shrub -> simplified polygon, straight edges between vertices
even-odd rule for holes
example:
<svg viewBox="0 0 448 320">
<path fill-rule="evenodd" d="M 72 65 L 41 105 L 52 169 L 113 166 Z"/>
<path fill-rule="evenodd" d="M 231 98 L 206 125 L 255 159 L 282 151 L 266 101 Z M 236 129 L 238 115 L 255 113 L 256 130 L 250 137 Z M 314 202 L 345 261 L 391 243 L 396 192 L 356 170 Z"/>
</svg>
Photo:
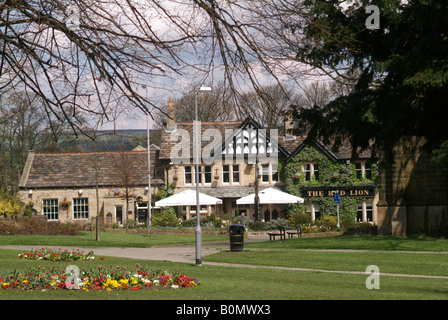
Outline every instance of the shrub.
<svg viewBox="0 0 448 320">
<path fill-rule="evenodd" d="M 251 221 L 247 221 L 247 225 L 250 230 L 255 231 L 262 231 L 266 230 L 266 226 L 265 222 L 259 221 L 255 221 L 249 220 Z"/>
<path fill-rule="evenodd" d="M 290 229 L 292 228 L 290 223 L 289 220 L 281 218 L 279 218 L 277 219 L 271 220 L 266 222 L 266 230 L 276 230 L 280 227 L 284 227 L 286 229 Z"/>
<path fill-rule="evenodd" d="M 337 227 L 337 217 L 329 215 L 325 215 L 320 219 L 315 221 L 315 225 L 320 229 L 320 231 L 326 232 L 324 231 L 334 231 Z"/>
<path fill-rule="evenodd" d="M 81 231 L 85 229 L 84 225 L 72 223 L 63 223 L 56 221 L 50 221 L 48 222 L 44 220 L 38 219 L 34 217 L 17 217 L 17 219 L 4 219 L 0 220 L 0 234 L 5 235 L 12 235 L 16 234 L 29 235 L 81 235 Z"/>
<path fill-rule="evenodd" d="M 362 222 L 356 224 L 345 231 L 344 234 L 368 235 L 377 235 L 378 233 L 378 229 L 377 225 L 367 222 Z"/>
<path fill-rule="evenodd" d="M 153 225 L 156 226 L 163 227 L 167 227 L 171 226 L 173 227 L 177 226 L 179 222 L 175 212 L 174 208 L 170 207 L 163 207 L 161 210 L 153 215 Z"/>
<path fill-rule="evenodd" d="M 221 228 L 222 226 L 222 220 L 218 218 L 213 214 L 209 216 L 206 216 L 203 220 L 202 218 L 201 224 L 202 226 L 210 228 Z"/>
<path fill-rule="evenodd" d="M 300 226 L 301 225 L 309 224 L 311 223 L 311 219 L 310 214 L 306 213 L 307 212 L 297 211 L 299 212 L 295 212 L 288 217 L 290 218 L 288 218 L 291 225 L 291 226 L 296 227 Z"/>
</svg>

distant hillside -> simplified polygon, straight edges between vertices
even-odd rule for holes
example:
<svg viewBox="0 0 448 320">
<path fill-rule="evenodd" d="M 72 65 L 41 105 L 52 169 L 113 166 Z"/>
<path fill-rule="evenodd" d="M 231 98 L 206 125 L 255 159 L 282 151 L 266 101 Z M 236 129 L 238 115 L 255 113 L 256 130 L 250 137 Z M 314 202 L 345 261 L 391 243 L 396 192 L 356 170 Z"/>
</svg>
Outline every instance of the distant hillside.
<svg viewBox="0 0 448 320">
<path fill-rule="evenodd" d="M 146 149 L 147 143 L 147 130 L 143 129 L 128 129 L 124 130 L 100 130 L 96 131 L 97 137 L 96 141 L 93 141 L 87 137 L 81 136 L 74 140 L 72 134 L 68 134 L 66 139 L 62 139 L 58 142 L 61 151 L 74 152 L 110 151 L 125 150 L 131 150 L 140 145 Z M 150 130 L 150 137 L 151 139 L 150 143 L 159 146 L 160 144 L 160 130 Z"/>
</svg>

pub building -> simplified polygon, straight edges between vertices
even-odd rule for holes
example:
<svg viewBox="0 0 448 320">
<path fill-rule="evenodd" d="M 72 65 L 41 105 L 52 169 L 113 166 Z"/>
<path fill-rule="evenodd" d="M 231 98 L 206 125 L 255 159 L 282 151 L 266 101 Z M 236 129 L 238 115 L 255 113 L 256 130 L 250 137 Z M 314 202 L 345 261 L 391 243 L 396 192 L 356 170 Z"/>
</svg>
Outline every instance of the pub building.
<svg viewBox="0 0 448 320">
<path fill-rule="evenodd" d="M 366 222 L 377 224 L 378 220 L 376 206 L 378 199 L 378 189 L 376 185 L 378 174 L 378 167 L 376 158 L 369 149 L 359 153 L 353 158 L 351 147 L 347 142 L 337 148 L 325 145 L 319 141 L 308 141 L 303 137 L 295 137 L 303 141 L 286 160 L 284 172 L 287 191 L 304 198 L 306 211 L 310 214 L 312 222 L 328 214 L 335 214 L 336 208 L 333 198 L 337 192 L 342 199 L 344 206 L 344 213 L 352 213 L 356 222 Z"/>
</svg>

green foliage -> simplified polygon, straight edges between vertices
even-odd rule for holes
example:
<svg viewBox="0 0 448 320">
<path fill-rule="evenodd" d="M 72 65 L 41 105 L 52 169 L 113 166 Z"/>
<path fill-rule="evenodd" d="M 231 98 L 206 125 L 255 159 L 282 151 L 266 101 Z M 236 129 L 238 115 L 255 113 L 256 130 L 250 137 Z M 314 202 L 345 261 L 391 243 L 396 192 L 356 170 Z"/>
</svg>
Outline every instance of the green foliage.
<svg viewBox="0 0 448 320">
<path fill-rule="evenodd" d="M 299 61 L 317 68 L 334 71 L 347 78 L 339 78 L 345 82 L 350 78 L 353 83 L 350 92 L 338 97 L 323 107 L 316 106 L 309 109 L 297 109 L 296 118 L 312 126 L 308 134 L 313 137 L 341 137 L 341 133 L 348 137 L 354 147 L 368 147 L 373 140 L 378 147 L 389 148 L 397 144 L 403 139 L 414 136 L 425 137 L 429 147 L 436 148 L 448 138 L 446 127 L 448 96 L 448 44 L 447 40 L 448 10 L 446 0 L 406 1 L 392 0 L 378 0 L 373 3 L 369 0 L 354 1 L 352 6 L 344 10 L 339 1 L 307 1 L 308 18 L 303 24 L 297 27 L 301 43 L 297 47 L 296 57 Z M 366 29 L 366 7 L 371 4 L 376 5 L 380 10 L 380 29 Z"/>
<path fill-rule="evenodd" d="M 153 214 L 153 225 L 161 227 L 176 226 L 179 224 L 175 210 L 171 207 L 162 207 L 160 211 Z"/>
<path fill-rule="evenodd" d="M 285 167 L 285 174 L 286 190 L 290 193 L 301 197 L 301 188 L 308 187 L 323 186 L 327 187 L 332 186 L 336 187 L 347 186 L 358 186 L 375 185 L 374 179 L 356 178 L 356 168 L 354 163 L 348 163 L 334 162 L 312 145 L 307 145 L 293 158 L 291 159 Z M 354 221 L 354 218 L 357 212 L 359 199 L 354 198 L 342 197 L 340 204 L 340 213 L 341 217 L 346 216 Z M 336 208 L 333 198 L 329 197 L 310 197 L 309 201 L 319 204 L 322 216 L 329 215 L 336 216 Z M 319 172 L 319 180 L 313 179 L 306 182 L 302 167 L 305 162 L 313 162 L 318 164 Z M 298 209 L 288 205 L 289 216 L 294 216 L 293 220 L 299 218 L 295 213 Z M 378 167 L 376 163 L 371 163 L 372 177 L 377 177 Z M 297 180 L 296 173 L 301 173 L 301 177 Z M 337 172 L 337 177 L 334 176 Z"/>
<path fill-rule="evenodd" d="M 292 227 L 297 227 L 301 225 L 310 224 L 311 222 L 311 218 L 309 214 L 305 212 L 305 208 L 304 204 L 289 204 L 286 209 L 289 221 Z"/>
<path fill-rule="evenodd" d="M 24 211 L 25 206 L 20 200 L 17 194 L 10 195 L 3 189 L 4 188 L 0 189 L 0 215 L 7 216 L 17 216 L 22 213 L 23 209 Z"/>
</svg>

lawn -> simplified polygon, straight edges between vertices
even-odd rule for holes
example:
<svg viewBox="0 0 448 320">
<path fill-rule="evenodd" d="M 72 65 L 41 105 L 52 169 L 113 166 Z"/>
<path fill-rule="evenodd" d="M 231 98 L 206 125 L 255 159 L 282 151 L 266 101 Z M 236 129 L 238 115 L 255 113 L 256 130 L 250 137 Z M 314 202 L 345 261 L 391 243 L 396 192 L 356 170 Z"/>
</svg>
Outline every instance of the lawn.
<svg viewBox="0 0 448 320">
<path fill-rule="evenodd" d="M 408 251 L 448 251 L 448 239 L 438 239 L 426 237 L 385 236 L 369 236 L 343 235 L 341 236 L 300 238 L 288 239 L 281 241 L 269 241 L 257 243 L 253 243 L 247 246 L 253 248 L 266 248 L 279 249 L 283 248 L 292 249 L 341 249 L 364 250 Z"/>
<path fill-rule="evenodd" d="M 0 245 L 35 245 L 40 247 L 45 246 L 58 246 L 81 247 L 93 248 L 98 247 L 117 247 L 121 248 L 132 247 L 143 248 L 164 245 L 171 245 L 189 243 L 195 243 L 195 235 L 177 234 L 154 234 L 148 237 L 146 234 L 123 233 L 105 232 L 100 232 L 99 237 L 99 241 L 91 240 L 91 232 L 84 232 L 79 236 L 53 236 L 31 235 L 0 236 Z M 228 236 L 224 235 L 203 235 L 203 241 L 228 241 Z"/>
<path fill-rule="evenodd" d="M 93 291 L 87 292 L 76 290 L 36 292 L 27 292 L 0 290 L 0 300 L 80 300 L 191 300 L 229 300 L 236 304 L 236 300 L 298 300 L 302 299 L 311 300 L 355 299 L 359 300 L 392 299 L 446 299 L 448 293 L 447 282 L 436 279 L 428 279 L 392 277 L 382 277 L 380 290 L 368 290 L 365 285 L 366 275 L 335 274 L 325 273 L 279 270 L 258 269 L 212 266 L 204 265 L 200 267 L 188 264 L 106 257 L 105 261 L 76 261 L 76 265 L 80 268 L 102 264 L 134 266 L 138 263 L 152 268 L 172 271 L 179 270 L 187 276 L 197 278 L 200 283 L 199 287 L 176 290 L 142 291 L 114 291 L 110 292 L 100 291 Z M 31 265 L 49 268 L 56 267 L 63 269 L 74 262 L 29 261 L 18 259 L 18 250 L 0 250 L 0 273 L 11 269 L 12 264 L 17 271 L 24 270 Z"/>
<path fill-rule="evenodd" d="M 429 250 L 446 251 L 448 241 L 444 239 L 439 240 L 399 237 L 345 237 L 289 239 L 285 241 L 270 241 L 255 243 L 246 243 L 244 252 L 231 252 L 225 251 L 204 258 L 204 265 L 200 267 L 189 264 L 107 257 L 103 260 L 68 262 L 32 261 L 17 258 L 21 250 L 8 250 L 0 249 L 0 273 L 25 270 L 29 266 L 57 267 L 64 270 L 70 263 L 81 267 L 104 265 L 134 266 L 138 263 L 152 268 L 172 271 L 179 270 L 188 277 L 195 277 L 200 283 L 199 287 L 176 290 L 142 291 L 85 292 L 72 290 L 39 292 L 24 292 L 0 290 L 0 300 L 80 300 L 199 300 L 226 300 L 230 303 L 235 303 L 240 300 L 349 300 L 448 299 L 448 279 L 415 278 L 392 276 L 380 276 L 380 290 L 367 290 L 366 285 L 367 274 L 347 274 L 304 271 L 218 266 L 205 265 L 206 261 L 222 261 L 234 263 L 242 263 L 336 270 L 354 270 L 364 272 L 367 266 L 373 264 L 379 267 L 380 272 L 432 275 L 447 275 L 448 255 L 435 253 L 431 254 L 396 252 L 334 252 L 310 251 L 305 249 L 358 249 L 425 251 Z M 78 237 L 4 236 L 0 237 L 0 244 L 5 245 L 67 246 L 94 248 L 100 246 L 109 247 L 146 247 L 158 245 L 194 242 L 194 236 L 174 235 L 154 235 L 149 238 L 145 235 L 131 234 L 116 234 L 100 233 L 100 242 L 92 241 L 89 233 Z M 203 241 L 229 241 L 227 236 L 205 236 Z"/>
</svg>

